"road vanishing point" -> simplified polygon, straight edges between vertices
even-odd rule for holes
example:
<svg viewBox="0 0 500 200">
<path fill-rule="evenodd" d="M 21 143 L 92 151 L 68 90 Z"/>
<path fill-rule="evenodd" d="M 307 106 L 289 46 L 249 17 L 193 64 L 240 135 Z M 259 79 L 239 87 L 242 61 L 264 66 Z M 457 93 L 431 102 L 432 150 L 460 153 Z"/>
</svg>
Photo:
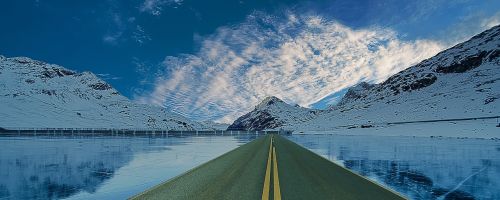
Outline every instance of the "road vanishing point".
<svg viewBox="0 0 500 200">
<path fill-rule="evenodd" d="M 350 200 L 392 200 L 407 199 L 401 195 L 361 176 L 314 153 L 279 135 L 271 134 L 254 140 L 212 160 L 130 198 L 135 200 L 142 199 L 199 199 L 262 200 L 277 200 L 312 199 L 316 200 L 327 199 Z"/>
</svg>

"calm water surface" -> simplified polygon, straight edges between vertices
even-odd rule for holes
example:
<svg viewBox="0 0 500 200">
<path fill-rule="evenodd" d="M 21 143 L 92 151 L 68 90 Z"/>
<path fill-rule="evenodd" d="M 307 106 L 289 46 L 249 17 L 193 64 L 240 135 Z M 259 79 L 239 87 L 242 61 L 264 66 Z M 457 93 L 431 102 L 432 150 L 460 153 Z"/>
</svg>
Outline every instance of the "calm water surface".
<svg viewBox="0 0 500 200">
<path fill-rule="evenodd" d="M 288 138 L 328 159 L 333 161 L 399 192 L 412 199 L 500 199 L 500 140 L 439 138 L 405 137 L 355 136 L 323 135 L 295 135 Z"/>
<path fill-rule="evenodd" d="M 183 137 L 155 138 L 121 137 L 69 138 L 6 137 L 0 137 L 0 199 L 124 199 L 171 178 L 227 152 L 256 138 L 253 136 L 208 136 L 206 137 Z"/>
<path fill-rule="evenodd" d="M 61 138 L 35 137 L 0 137 L 0 200 L 7 199 L 124 199 L 178 175 L 256 138 L 255 136 L 207 136 L 197 137 L 143 138 L 139 137 L 86 137 Z M 395 190 L 413 199 L 500 199 L 500 141 L 473 139 L 425 138 L 403 137 L 319 135 L 293 135 L 288 138 L 324 157 Z"/>
</svg>

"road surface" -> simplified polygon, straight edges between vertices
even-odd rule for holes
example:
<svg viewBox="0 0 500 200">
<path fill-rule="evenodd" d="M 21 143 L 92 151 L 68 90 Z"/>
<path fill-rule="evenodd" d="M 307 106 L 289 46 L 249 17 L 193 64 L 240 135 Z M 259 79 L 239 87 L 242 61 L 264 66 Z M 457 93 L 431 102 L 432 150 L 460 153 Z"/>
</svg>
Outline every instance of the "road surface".
<svg viewBox="0 0 500 200">
<path fill-rule="evenodd" d="M 311 199 L 317 200 L 322 199 L 337 199 L 341 200 L 360 199 L 374 200 L 379 199 L 383 200 L 404 199 L 404 197 L 318 155 L 300 146 L 281 136 L 272 134 L 264 136 L 231 151 L 219 157 L 197 167 L 183 174 L 130 198 L 133 199 L 232 199 L 251 200 L 260 199 L 265 200 L 272 199 L 276 200 Z"/>
</svg>

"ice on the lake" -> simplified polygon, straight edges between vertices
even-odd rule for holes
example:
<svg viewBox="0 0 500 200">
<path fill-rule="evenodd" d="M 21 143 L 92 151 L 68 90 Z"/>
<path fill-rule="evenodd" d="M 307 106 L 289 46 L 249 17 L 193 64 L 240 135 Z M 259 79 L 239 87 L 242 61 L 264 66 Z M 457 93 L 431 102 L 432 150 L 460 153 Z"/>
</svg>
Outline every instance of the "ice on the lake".
<svg viewBox="0 0 500 200">
<path fill-rule="evenodd" d="M 255 137 L 246 136 L 236 137 L 224 137 L 220 137 L 148 138 L 129 137 L 85 138 L 72 138 L 0 137 L 0 199 L 119 199 L 125 199 L 218 156 L 247 142 Z"/>
<path fill-rule="evenodd" d="M 364 176 L 368 177 L 413 199 L 434 199 L 438 198 L 451 199 L 469 199 L 500 199 L 500 146 L 500 141 L 496 140 L 416 137 L 388 136 L 361 136 L 329 135 L 297 135 L 288 138 L 328 159 L 344 166 Z"/>
</svg>

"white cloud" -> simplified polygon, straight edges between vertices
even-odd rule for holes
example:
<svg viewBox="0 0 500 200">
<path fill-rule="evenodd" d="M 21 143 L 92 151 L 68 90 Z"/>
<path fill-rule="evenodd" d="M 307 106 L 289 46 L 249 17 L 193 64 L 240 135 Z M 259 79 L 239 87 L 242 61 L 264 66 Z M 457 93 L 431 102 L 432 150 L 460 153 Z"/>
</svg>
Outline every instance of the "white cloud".
<svg viewBox="0 0 500 200">
<path fill-rule="evenodd" d="M 114 45 L 117 44 L 119 38 L 121 37 L 122 33 L 123 32 L 118 32 L 111 34 L 107 34 L 102 37 L 104 38 L 102 38 L 105 43 L 112 44 Z"/>
<path fill-rule="evenodd" d="M 108 44 L 116 45 L 123 34 L 126 28 L 125 24 L 123 23 L 121 15 L 118 13 L 112 13 L 111 16 L 110 21 L 113 26 L 113 30 L 108 31 L 108 33 L 104 35 L 102 39 L 103 41 L 104 42 Z"/>
<path fill-rule="evenodd" d="M 465 41 L 471 38 L 471 37 L 492 27 L 500 24 L 500 12 L 492 13 L 486 13 L 482 11 L 478 11 L 469 14 L 463 17 L 455 24 L 441 31 L 439 37 L 445 42 L 451 46 L 459 42 Z"/>
<path fill-rule="evenodd" d="M 142 27 L 143 26 L 137 25 L 136 28 L 137 29 L 133 32 L 132 37 L 139 45 L 141 45 L 148 41 L 151 41 L 151 37 L 146 33 Z"/>
<path fill-rule="evenodd" d="M 111 74 L 107 73 L 100 73 L 102 74 L 97 74 L 98 77 L 104 80 L 118 80 L 123 78 L 116 76 L 115 76 Z"/>
<path fill-rule="evenodd" d="M 354 30 L 337 22 L 326 20 L 316 16 L 299 16 L 289 13 L 288 17 L 281 19 L 256 12 L 237 26 L 219 28 L 216 33 L 202 40 L 200 51 L 193 55 L 184 55 L 176 57 L 167 57 L 163 63 L 166 69 L 165 74 L 157 79 L 153 91 L 140 97 L 138 101 L 161 105 L 192 118 L 204 120 L 209 119 L 225 122 L 230 122 L 239 116 L 249 111 L 261 100 L 267 96 L 273 95 L 292 103 L 303 105 L 309 105 L 333 93 L 362 81 L 381 82 L 389 76 L 439 52 L 443 47 L 439 42 L 427 40 L 401 41 L 393 30 L 378 28 L 371 28 Z"/>
<path fill-rule="evenodd" d="M 104 42 L 109 43 L 114 43 L 116 40 L 116 38 L 111 35 L 104 35 L 106 36 L 102 36 L 104 37 L 102 38 Z"/>
<path fill-rule="evenodd" d="M 143 60 L 137 57 L 132 57 L 132 64 L 135 65 L 135 70 L 137 74 L 137 77 L 141 86 L 146 86 L 144 85 L 150 86 L 154 84 L 154 82 L 155 78 L 161 76 L 161 72 L 155 71 L 156 68 L 157 70 L 157 64 L 153 64 L 149 62 Z"/>
<path fill-rule="evenodd" d="M 496 14 L 490 17 L 485 19 L 481 22 L 481 26 L 484 30 L 492 28 L 492 27 L 500 24 L 500 12 L 497 12 Z"/>
<path fill-rule="evenodd" d="M 162 9 L 163 11 L 163 6 L 170 5 L 181 5 L 183 1 L 184 0 L 145 0 L 139 8 L 140 11 L 143 12 L 147 12 L 153 15 L 157 16 L 161 15 Z"/>
<path fill-rule="evenodd" d="M 151 37 L 144 29 L 141 25 L 137 25 L 135 17 L 123 17 L 120 13 L 116 12 L 110 12 L 109 22 L 110 24 L 109 29 L 106 34 L 104 34 L 102 38 L 103 42 L 112 45 L 116 45 L 122 42 L 131 40 L 137 42 L 137 44 L 141 46 L 141 45 L 152 40 Z"/>
</svg>

